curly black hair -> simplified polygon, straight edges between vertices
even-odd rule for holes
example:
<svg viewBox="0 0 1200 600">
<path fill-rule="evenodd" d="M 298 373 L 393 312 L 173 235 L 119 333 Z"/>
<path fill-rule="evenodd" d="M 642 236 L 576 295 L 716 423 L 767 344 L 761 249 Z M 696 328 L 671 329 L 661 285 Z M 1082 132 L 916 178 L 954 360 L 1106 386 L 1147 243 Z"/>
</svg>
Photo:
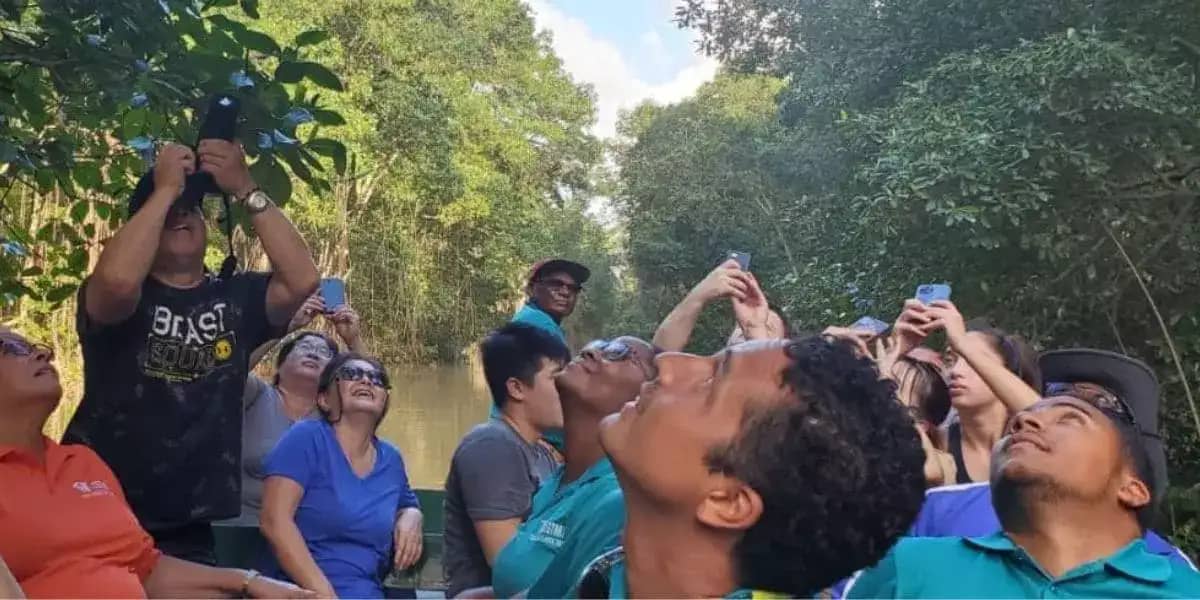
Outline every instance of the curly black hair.
<svg viewBox="0 0 1200 600">
<path fill-rule="evenodd" d="M 791 340 L 785 348 L 791 363 L 781 375 L 781 386 L 790 392 L 792 400 L 747 411 L 738 433 L 729 445 L 711 450 L 705 460 L 710 468 L 746 482 L 762 497 L 763 511 L 759 520 L 745 532 L 733 550 L 740 586 L 808 597 L 861 569 L 876 564 L 909 527 L 924 499 L 923 451 L 909 413 L 896 401 L 894 384 L 881 378 L 874 365 L 843 342 L 811 337 Z"/>
</svg>

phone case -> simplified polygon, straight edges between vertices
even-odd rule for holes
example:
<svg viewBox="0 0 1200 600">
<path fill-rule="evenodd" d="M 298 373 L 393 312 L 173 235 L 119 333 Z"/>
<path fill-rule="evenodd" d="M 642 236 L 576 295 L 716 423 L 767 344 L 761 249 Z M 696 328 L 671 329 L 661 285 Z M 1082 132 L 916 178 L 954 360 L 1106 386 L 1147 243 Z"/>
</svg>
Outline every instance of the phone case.
<svg viewBox="0 0 1200 600">
<path fill-rule="evenodd" d="M 345 296 L 344 283 L 342 280 L 334 278 L 321 279 L 320 290 L 321 296 L 325 303 L 326 310 L 331 311 L 345 304 Z"/>
<path fill-rule="evenodd" d="M 916 294 L 916 299 L 927 305 L 940 300 L 949 300 L 951 296 L 951 286 L 944 284 L 925 284 L 918 286 Z"/>
</svg>

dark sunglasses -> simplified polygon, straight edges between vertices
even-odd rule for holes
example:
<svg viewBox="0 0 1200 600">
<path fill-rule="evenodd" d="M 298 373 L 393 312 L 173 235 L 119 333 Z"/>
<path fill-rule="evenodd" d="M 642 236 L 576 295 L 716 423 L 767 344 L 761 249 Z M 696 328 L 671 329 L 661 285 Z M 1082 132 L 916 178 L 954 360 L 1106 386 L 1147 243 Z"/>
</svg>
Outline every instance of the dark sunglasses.
<svg viewBox="0 0 1200 600">
<path fill-rule="evenodd" d="M 7 356 L 24 357 L 39 355 L 45 355 L 47 361 L 52 361 L 55 357 L 55 352 L 51 347 L 43 344 L 33 343 L 22 340 L 10 338 L 0 338 L 0 354 Z"/>
<path fill-rule="evenodd" d="M 1131 425 L 1137 427 L 1138 424 L 1132 410 L 1124 400 L 1109 390 L 1100 386 L 1091 384 L 1064 382 L 1049 382 L 1044 385 L 1045 397 L 1062 396 L 1069 396 L 1090 404 L 1097 408 L 1117 415 Z"/>
<path fill-rule="evenodd" d="M 384 389 L 390 389 L 386 375 L 377 369 L 372 369 L 349 366 L 341 366 L 335 373 L 335 378 L 340 381 L 357 381 L 364 380 L 376 387 Z"/>
<path fill-rule="evenodd" d="M 540 279 L 535 282 L 538 283 L 552 290 L 559 291 L 565 291 L 572 294 L 577 294 L 583 291 L 583 285 L 569 283 L 565 281 L 554 279 Z"/>
</svg>

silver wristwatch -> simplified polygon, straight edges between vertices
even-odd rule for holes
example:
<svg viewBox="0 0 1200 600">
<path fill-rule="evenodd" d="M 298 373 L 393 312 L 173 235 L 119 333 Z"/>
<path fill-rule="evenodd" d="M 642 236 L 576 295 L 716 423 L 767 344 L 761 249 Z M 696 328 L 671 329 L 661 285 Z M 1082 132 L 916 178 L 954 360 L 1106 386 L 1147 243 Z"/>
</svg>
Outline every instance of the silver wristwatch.
<svg viewBox="0 0 1200 600">
<path fill-rule="evenodd" d="M 252 215 L 257 214 L 265 210 L 274 203 L 266 193 L 259 189 L 254 189 L 243 201 L 244 205 L 248 213 Z"/>
</svg>

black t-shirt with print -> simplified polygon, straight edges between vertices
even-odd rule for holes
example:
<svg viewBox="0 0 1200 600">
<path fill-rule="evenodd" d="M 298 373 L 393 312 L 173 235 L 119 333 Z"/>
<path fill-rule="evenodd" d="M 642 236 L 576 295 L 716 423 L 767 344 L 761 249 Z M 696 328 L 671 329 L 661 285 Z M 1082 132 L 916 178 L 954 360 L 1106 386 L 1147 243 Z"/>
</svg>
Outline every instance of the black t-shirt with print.
<svg viewBox="0 0 1200 600">
<path fill-rule="evenodd" d="M 237 516 L 240 509 L 241 400 L 248 372 L 250 353 L 261 344 L 283 332 L 268 325 L 265 297 L 270 274 L 244 273 L 222 280 L 208 275 L 200 286 L 188 289 L 172 288 L 148 277 L 135 313 L 121 324 L 103 326 L 91 322 L 86 313 L 83 288 L 79 293 L 77 324 L 84 360 L 84 397 L 64 436 L 65 443 L 84 443 L 96 451 L 115 472 L 136 515 L 148 530 Z"/>
</svg>

